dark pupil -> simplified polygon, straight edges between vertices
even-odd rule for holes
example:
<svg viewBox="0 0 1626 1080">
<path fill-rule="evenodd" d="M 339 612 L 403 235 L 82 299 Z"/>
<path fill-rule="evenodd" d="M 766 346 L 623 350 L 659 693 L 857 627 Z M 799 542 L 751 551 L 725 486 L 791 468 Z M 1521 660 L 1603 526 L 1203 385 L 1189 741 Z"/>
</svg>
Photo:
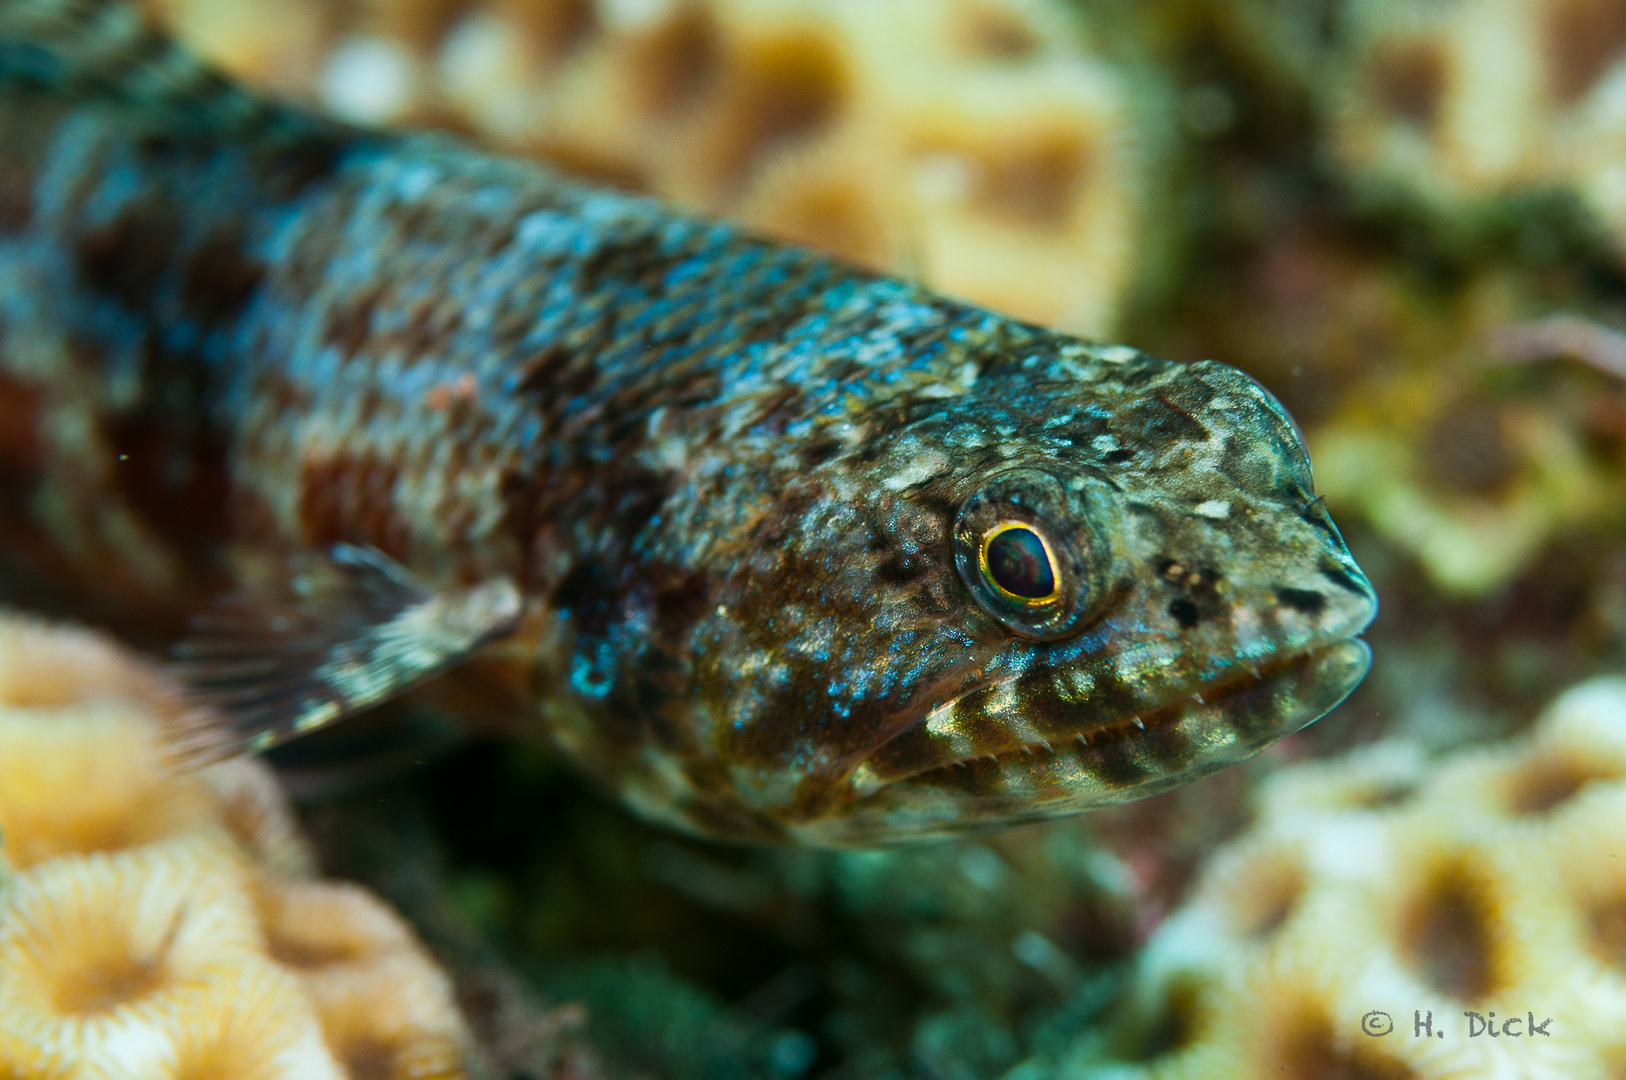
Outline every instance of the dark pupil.
<svg viewBox="0 0 1626 1080">
<path fill-rule="evenodd" d="M 1043 543 L 1034 531 L 1024 528 L 1011 528 L 997 534 L 988 544 L 987 557 L 989 573 L 995 583 L 1007 592 L 1023 598 L 1036 599 L 1050 596 L 1055 590 L 1054 576 Z"/>
</svg>

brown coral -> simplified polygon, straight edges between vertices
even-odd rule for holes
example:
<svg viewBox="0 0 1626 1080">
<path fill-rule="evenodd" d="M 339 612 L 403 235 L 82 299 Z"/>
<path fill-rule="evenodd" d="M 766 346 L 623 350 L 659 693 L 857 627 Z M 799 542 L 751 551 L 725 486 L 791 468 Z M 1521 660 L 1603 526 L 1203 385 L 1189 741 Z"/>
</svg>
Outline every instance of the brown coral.
<svg viewBox="0 0 1626 1080">
<path fill-rule="evenodd" d="M 167 765 L 156 715 L 175 704 L 158 673 L 96 636 L 6 615 L 0 618 L 0 863 L 10 868 L 0 880 L 0 1076 L 20 1080 L 87 1076 L 176 1080 L 180 1077 L 441 1080 L 459 1076 L 467 1038 L 448 983 L 398 916 L 360 887 L 310 879 L 310 858 L 270 772 L 258 761 L 238 760 L 182 774 Z"/>
</svg>

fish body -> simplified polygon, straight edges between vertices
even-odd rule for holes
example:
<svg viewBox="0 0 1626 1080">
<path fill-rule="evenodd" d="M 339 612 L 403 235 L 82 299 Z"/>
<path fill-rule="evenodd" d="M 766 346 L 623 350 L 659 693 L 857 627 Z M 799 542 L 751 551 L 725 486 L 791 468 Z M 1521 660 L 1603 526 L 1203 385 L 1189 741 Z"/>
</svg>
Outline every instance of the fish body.
<svg viewBox="0 0 1626 1080">
<path fill-rule="evenodd" d="M 827 844 L 879 844 L 1043 818 L 1153 793 L 1237 761 L 1333 708 L 1364 675 L 1374 596 L 1316 496 L 1303 443 L 1281 406 L 1245 374 L 1216 362 L 1182 365 L 1035 327 L 630 195 L 599 189 L 438 136 L 357 132 L 259 103 L 209 76 L 145 29 L 115 26 L 119 4 L 0 1 L 0 32 L 34 43 L 0 110 L 0 534 L 10 586 L 68 597 L 116 622 L 173 626 L 223 591 L 240 599 L 200 626 L 188 669 L 212 698 L 208 730 L 229 747 L 266 745 L 333 721 L 456 664 L 501 684 L 516 714 L 643 814 L 705 836 Z M 88 92 L 62 89 L 109 55 L 137 57 Z"/>
</svg>

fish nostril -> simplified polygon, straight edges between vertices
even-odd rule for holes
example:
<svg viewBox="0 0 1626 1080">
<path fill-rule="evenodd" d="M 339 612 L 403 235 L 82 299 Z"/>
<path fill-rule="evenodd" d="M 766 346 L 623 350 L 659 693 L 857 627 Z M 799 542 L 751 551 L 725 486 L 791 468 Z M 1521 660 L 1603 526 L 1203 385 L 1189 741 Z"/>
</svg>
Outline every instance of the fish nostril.
<svg viewBox="0 0 1626 1080">
<path fill-rule="evenodd" d="M 1172 601 L 1167 609 L 1170 616 L 1174 618 L 1182 629 L 1191 629 L 1196 625 L 1200 617 L 1197 606 L 1188 599 L 1180 598 Z"/>
<path fill-rule="evenodd" d="M 1276 590 L 1277 598 L 1285 605 L 1307 615 L 1319 614 L 1326 606 L 1327 601 L 1324 595 L 1316 591 L 1283 587 Z"/>
</svg>

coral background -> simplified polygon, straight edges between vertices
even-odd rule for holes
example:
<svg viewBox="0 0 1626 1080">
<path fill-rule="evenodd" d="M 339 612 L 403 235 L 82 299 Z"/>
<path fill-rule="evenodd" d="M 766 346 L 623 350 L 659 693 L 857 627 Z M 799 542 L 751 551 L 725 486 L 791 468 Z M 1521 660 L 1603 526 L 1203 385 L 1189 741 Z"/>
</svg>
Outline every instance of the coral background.
<svg viewBox="0 0 1626 1080">
<path fill-rule="evenodd" d="M 441 718 L 400 705 L 368 727 L 278 756 L 326 870 L 372 883 L 453 954 L 475 939 L 493 965 L 568 1012 L 537 1012 L 533 1029 L 577 1023 L 598 1057 L 535 1059 L 558 1075 L 601 1069 L 615 1076 L 909 1078 L 1175 1075 L 1198 1038 L 1199 993 L 1177 994 L 1165 1028 L 1122 1038 L 1161 926 L 1211 902 L 1192 885 L 1209 853 L 1249 824 L 1281 770 L 1382 740 L 1422 763 L 1520 735 L 1563 689 L 1626 661 L 1626 5 L 1610 0 L 622 0 L 154 0 L 152 6 L 209 56 L 258 85 L 365 122 L 444 126 L 604 181 L 656 194 L 1031 318 L 1116 339 L 1179 360 L 1214 357 L 1248 370 L 1285 401 L 1307 433 L 1320 490 L 1381 595 L 1373 673 L 1348 703 L 1248 765 L 1143 803 L 981 839 L 875 854 L 740 850 L 698 844 L 636 824 L 534 746 L 476 742 L 440 750 Z M 1491 955 L 1474 880 L 1444 872 L 1414 879 L 1432 930 L 1394 961 L 1430 992 L 1469 1002 L 1493 992 L 1467 978 Z M 1459 1065 L 1374 1052 L 1340 1012 L 1305 1052 L 1225 1067 L 1309 1078 L 1434 1076 Z M 1622 1063 L 1602 1044 L 1563 1062 L 1503 1062 L 1499 1075 L 1598 1076 Z M 402 727 L 421 733 L 400 768 L 366 769 L 375 745 L 399 747 Z M 1615 899 L 1584 925 L 1616 942 L 1623 917 Z M 1216 981 L 1238 1018 L 1267 992 Z M 1470 808 L 1465 829 L 1503 827 L 1500 811 Z M 501 1011 L 498 993 L 474 1007 L 477 1029 Z M 1586 979 L 1622 963 L 1604 946 Z"/>
</svg>

